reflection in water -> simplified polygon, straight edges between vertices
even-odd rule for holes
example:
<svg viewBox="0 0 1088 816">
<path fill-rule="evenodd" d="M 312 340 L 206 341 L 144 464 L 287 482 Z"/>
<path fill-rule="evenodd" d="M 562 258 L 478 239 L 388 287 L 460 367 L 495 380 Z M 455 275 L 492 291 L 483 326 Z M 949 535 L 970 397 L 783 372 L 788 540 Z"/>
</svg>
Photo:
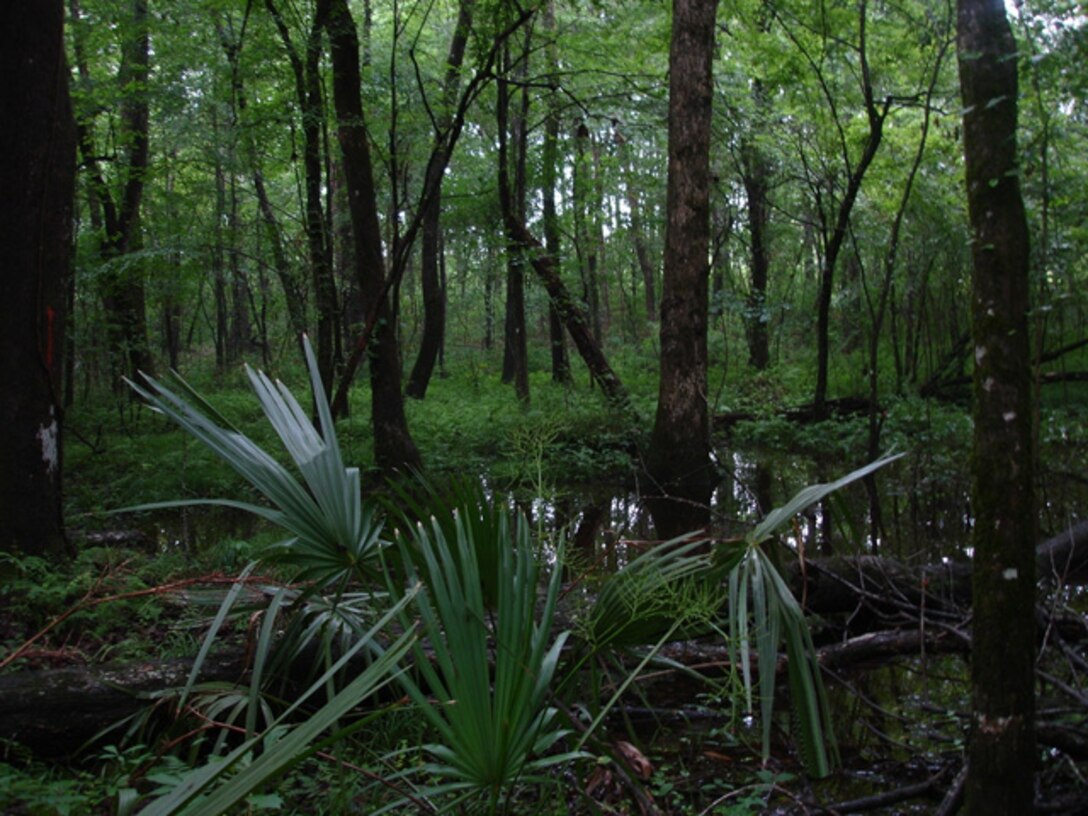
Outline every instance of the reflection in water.
<svg viewBox="0 0 1088 816">
<path fill-rule="evenodd" d="M 950 465 L 947 457 L 938 462 L 923 451 L 913 453 L 873 474 L 882 517 L 882 532 L 875 538 L 872 531 L 871 499 L 862 483 L 852 484 L 798 515 L 785 530 L 781 540 L 789 547 L 810 554 L 876 552 L 915 564 L 968 559 L 972 521 L 967 457 Z M 657 537 L 648 511 L 631 485 L 559 485 L 544 497 L 520 490 L 509 501 L 520 509 L 543 540 L 561 532 L 583 560 L 598 561 L 613 569 L 628 562 Z M 722 478 L 711 498 L 713 534 L 722 538 L 741 537 L 775 507 L 781 506 L 805 486 L 836 479 L 863 463 L 830 460 L 763 450 L 735 448 L 717 453 Z M 201 552 L 233 542 L 248 541 L 265 530 L 253 516 L 224 508 L 192 507 L 144 515 L 137 523 L 161 551 Z M 1074 448 L 1064 460 L 1060 453 L 1048 456 L 1049 469 L 1040 475 L 1040 535 L 1049 535 L 1081 517 L 1088 500 L 1088 481 L 1082 477 Z M 484 477 L 485 490 L 504 492 Z"/>
<path fill-rule="evenodd" d="M 967 456 L 951 467 L 946 459 L 937 464 L 923 452 L 910 455 L 874 473 L 875 496 L 871 496 L 862 482 L 853 483 L 799 514 L 781 538 L 787 546 L 811 554 L 878 553 L 913 563 L 965 560 L 970 557 L 970 538 L 973 521 Z M 781 506 L 807 485 L 835 480 L 863 463 L 818 459 L 750 449 L 735 449 L 717 456 L 724 473 L 711 499 L 713 534 L 723 538 L 742 536 L 774 507 Z M 570 486 L 549 500 L 536 500 L 535 511 L 571 533 L 588 555 L 591 541 L 599 547 L 606 538 L 616 541 L 618 564 L 631 557 L 627 549 L 657 538 L 650 518 L 634 489 L 611 489 L 606 485 Z M 1043 476 L 1042 535 L 1046 535 L 1080 516 L 1080 509 L 1088 505 L 1088 484 L 1082 479 L 1063 478 L 1059 468 Z M 874 525 L 873 506 L 879 506 L 879 525 Z"/>
</svg>

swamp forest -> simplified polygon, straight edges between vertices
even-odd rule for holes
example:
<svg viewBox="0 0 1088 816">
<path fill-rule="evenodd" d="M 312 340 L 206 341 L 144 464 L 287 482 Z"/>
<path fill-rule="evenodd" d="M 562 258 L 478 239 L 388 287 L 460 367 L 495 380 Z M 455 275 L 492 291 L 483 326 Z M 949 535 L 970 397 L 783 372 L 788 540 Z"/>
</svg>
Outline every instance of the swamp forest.
<svg viewBox="0 0 1088 816">
<path fill-rule="evenodd" d="M 34 816 L 296 813 L 609 814 L 1088 814 L 1088 9 L 1071 0 L 38 0 L 0 4 L 0 280 L 0 813 Z"/>
</svg>

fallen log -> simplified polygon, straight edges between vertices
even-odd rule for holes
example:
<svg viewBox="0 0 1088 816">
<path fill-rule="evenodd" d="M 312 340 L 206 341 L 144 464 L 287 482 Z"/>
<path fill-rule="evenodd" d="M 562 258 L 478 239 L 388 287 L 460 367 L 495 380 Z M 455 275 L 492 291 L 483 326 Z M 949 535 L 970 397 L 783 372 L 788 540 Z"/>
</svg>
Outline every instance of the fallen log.
<svg viewBox="0 0 1088 816">
<path fill-rule="evenodd" d="M 136 712 L 154 692 L 183 686 L 192 667 L 192 660 L 178 659 L 118 666 L 78 666 L 0 675 L 0 739 L 16 740 L 42 756 L 69 757 L 104 728 Z M 825 616 L 840 614 L 853 616 L 862 604 L 885 613 L 917 614 L 923 604 L 927 615 L 957 617 L 970 602 L 970 566 L 965 564 L 910 566 L 877 555 L 853 558 L 819 558 L 791 566 L 786 572 L 792 587 L 809 611 Z M 858 635 L 859 626 L 847 627 L 854 637 L 820 648 L 820 664 L 836 669 L 918 653 L 924 642 L 927 651 L 964 651 L 969 644 L 935 628 L 874 631 Z M 1041 543 L 1036 551 L 1040 579 L 1083 583 L 1088 577 L 1088 521 L 1084 521 Z M 238 652 L 208 659 L 199 681 L 233 681 L 245 676 L 245 656 Z M 725 661 L 724 648 L 708 653 L 696 644 L 691 654 L 683 654 L 686 645 L 676 644 L 667 654 L 685 664 Z M 1065 735 L 1066 749 L 1073 745 Z M 1088 751 L 1078 744 L 1075 751 Z M 869 622 L 879 624 L 879 616 Z"/>
<path fill-rule="evenodd" d="M 824 420 L 834 417 L 842 418 L 867 414 L 871 410 L 872 403 L 867 397 L 857 396 L 847 396 L 824 401 L 822 409 L 813 403 L 808 403 L 775 411 L 774 415 L 792 422 L 801 424 Z M 748 411 L 732 411 L 719 413 L 712 418 L 714 429 L 718 431 L 727 431 L 740 422 L 763 418 L 765 414 Z"/>
<path fill-rule="evenodd" d="M 56 758 L 73 756 L 100 732 L 132 715 L 147 703 L 153 693 L 184 686 L 193 665 L 193 659 L 172 659 L 123 665 L 77 666 L 58 669 L 26 671 L 0 676 L 0 739 L 16 741 L 40 756 Z M 200 682 L 238 680 L 245 668 L 243 654 L 226 654 L 208 657 L 198 678 Z"/>
<path fill-rule="evenodd" d="M 943 564 L 909 565 L 881 555 L 820 557 L 794 561 L 785 569 L 785 576 L 793 592 L 809 612 L 821 615 L 850 614 L 865 602 L 874 611 L 889 612 L 924 609 L 931 612 L 951 611 L 968 607 L 971 601 L 971 567 L 969 563 L 953 562 Z M 1067 529 L 1036 546 L 1036 579 L 1049 584 L 1080 585 L 1088 583 L 1088 519 L 1071 525 Z"/>
</svg>

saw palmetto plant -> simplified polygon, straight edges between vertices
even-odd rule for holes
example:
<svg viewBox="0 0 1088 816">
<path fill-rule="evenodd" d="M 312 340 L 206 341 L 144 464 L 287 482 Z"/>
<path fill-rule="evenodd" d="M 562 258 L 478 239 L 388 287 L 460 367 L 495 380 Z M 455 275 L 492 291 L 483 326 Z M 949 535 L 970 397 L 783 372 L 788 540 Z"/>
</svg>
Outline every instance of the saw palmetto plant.
<svg viewBox="0 0 1088 816">
<path fill-rule="evenodd" d="M 764 759 L 769 755 L 779 646 L 784 643 L 787 659 L 786 669 L 798 747 L 810 773 L 818 777 L 827 775 L 835 764 L 837 755 L 825 691 L 815 651 L 803 610 L 764 547 L 778 531 L 800 512 L 848 484 L 862 478 L 900 457 L 894 455 L 881 458 L 831 483 L 811 485 L 801 490 L 786 504 L 771 511 L 745 538 L 742 549 L 727 560 L 732 563 L 728 575 L 728 624 L 733 665 L 740 667 L 748 710 L 753 711 L 754 670 L 750 656 L 755 653 L 758 670 L 758 692 Z"/>
<path fill-rule="evenodd" d="M 247 374 L 265 415 L 302 478 L 297 478 L 291 471 L 236 428 L 176 374 L 173 388 L 145 374 L 143 385 L 130 381 L 130 386 L 152 406 L 214 452 L 261 494 L 267 505 L 222 498 L 157 503 L 129 509 L 152 509 L 198 504 L 225 506 L 250 512 L 283 529 L 290 536 L 266 554 L 296 570 L 296 577 L 323 589 L 343 584 L 354 578 L 371 578 L 381 544 L 381 526 L 373 509 L 363 503 L 359 469 L 344 464 L 330 410 L 308 338 L 304 341 L 320 432 L 284 384 L 272 381 L 265 373 L 247 368 Z"/>
<path fill-rule="evenodd" d="M 500 514 L 492 533 L 499 540 L 490 543 L 476 542 L 477 527 L 465 521 L 456 507 L 447 507 L 448 517 L 417 523 L 410 543 L 401 539 L 402 559 L 412 577 L 426 587 L 416 603 L 428 649 L 415 648 L 418 681 L 402 675 L 408 693 L 439 737 L 424 748 L 431 758 L 424 769 L 439 781 L 420 794 L 448 799 L 447 808 L 465 804 L 473 812 L 496 813 L 519 784 L 550 782 L 544 772 L 548 767 L 577 758 L 578 753 L 553 751 L 567 732 L 549 701 L 549 692 L 567 633 L 551 634 L 562 572 L 556 567 L 547 580 L 538 610 L 541 569 L 524 516 Z M 485 586 L 496 586 L 495 606 L 490 609 L 485 599 Z M 496 561 L 480 561 L 478 551 L 496 552 Z M 482 565 L 498 570 L 499 581 L 483 574 Z"/>
</svg>

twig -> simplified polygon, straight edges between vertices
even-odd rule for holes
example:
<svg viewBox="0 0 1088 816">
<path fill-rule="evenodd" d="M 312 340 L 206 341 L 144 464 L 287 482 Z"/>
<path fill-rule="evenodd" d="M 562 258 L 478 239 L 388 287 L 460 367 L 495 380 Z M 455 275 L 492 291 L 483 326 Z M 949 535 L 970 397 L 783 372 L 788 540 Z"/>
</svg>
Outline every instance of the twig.
<svg viewBox="0 0 1088 816">
<path fill-rule="evenodd" d="M 826 806 L 826 809 L 838 813 L 853 813 L 871 810 L 926 795 L 935 789 L 945 774 L 943 770 L 922 782 L 869 796 L 863 797 Z"/>
<path fill-rule="evenodd" d="M 190 586 L 200 584 L 232 584 L 241 580 L 245 583 L 263 582 L 268 583 L 269 579 L 258 576 L 249 576 L 243 579 L 216 574 L 177 581 L 155 587 L 111 595 L 96 599 L 91 597 L 109 573 L 105 572 L 76 604 L 58 616 L 2 659 L 0 659 L 0 671 L 25 654 L 32 645 L 73 615 L 77 613 L 104 603 L 131 599 L 145 596 L 165 594 Z"/>
</svg>

